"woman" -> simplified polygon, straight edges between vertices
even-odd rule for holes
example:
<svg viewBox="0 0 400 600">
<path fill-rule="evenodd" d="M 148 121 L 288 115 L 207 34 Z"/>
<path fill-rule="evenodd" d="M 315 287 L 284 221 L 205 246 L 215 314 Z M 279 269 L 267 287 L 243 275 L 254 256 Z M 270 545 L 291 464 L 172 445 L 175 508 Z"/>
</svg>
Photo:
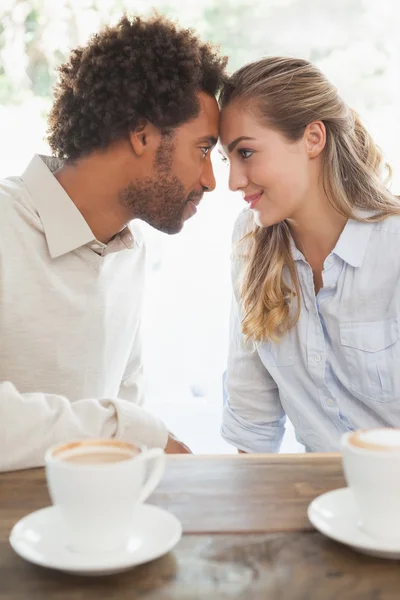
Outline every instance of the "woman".
<svg viewBox="0 0 400 600">
<path fill-rule="evenodd" d="M 304 60 L 289 58 L 266 58 L 242 68 L 231 77 L 221 96 L 221 143 L 230 167 L 230 189 L 242 191 L 250 209 L 239 215 L 234 234 L 233 276 L 234 296 L 222 435 L 226 440 L 244 452 L 278 452 L 283 435 L 286 414 L 294 425 L 297 439 L 310 451 L 333 451 L 338 449 L 341 434 L 352 429 L 379 426 L 400 426 L 400 201 L 389 192 L 382 178 L 382 160 L 380 152 L 354 112 L 341 100 L 336 91 L 317 68 Z"/>
</svg>

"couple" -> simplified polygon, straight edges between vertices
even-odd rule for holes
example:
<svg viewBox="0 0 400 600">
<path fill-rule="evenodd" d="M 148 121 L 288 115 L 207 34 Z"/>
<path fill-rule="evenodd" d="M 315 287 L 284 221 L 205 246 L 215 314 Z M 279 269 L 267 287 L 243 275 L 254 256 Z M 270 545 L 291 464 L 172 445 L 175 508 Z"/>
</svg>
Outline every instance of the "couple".
<svg viewBox="0 0 400 600">
<path fill-rule="evenodd" d="M 233 236 L 233 306 L 222 430 L 224 438 L 242 452 L 278 452 L 287 415 L 294 425 L 298 439 L 311 451 L 337 450 L 341 433 L 360 427 L 400 425 L 400 349 L 399 334 L 400 202 L 387 189 L 381 178 L 382 160 L 379 151 L 353 111 L 344 104 L 334 88 L 316 68 L 301 59 L 267 58 L 245 66 L 228 78 L 225 59 L 209 44 L 203 44 L 191 30 L 184 30 L 163 17 L 123 19 L 71 53 L 69 61 L 62 66 L 49 121 L 49 143 L 56 158 L 35 156 L 22 175 L 2 181 L 0 192 L 0 471 L 40 466 L 47 447 L 76 438 L 105 437 L 165 448 L 166 452 L 189 452 L 188 448 L 167 431 L 163 423 L 143 409 L 140 316 L 143 301 L 144 247 L 134 219 L 141 219 L 161 231 L 174 235 L 193 214 L 204 192 L 214 189 L 215 183 L 210 156 L 219 136 L 225 160 L 229 161 L 231 190 L 241 190 L 250 207 L 238 217 Z"/>
</svg>

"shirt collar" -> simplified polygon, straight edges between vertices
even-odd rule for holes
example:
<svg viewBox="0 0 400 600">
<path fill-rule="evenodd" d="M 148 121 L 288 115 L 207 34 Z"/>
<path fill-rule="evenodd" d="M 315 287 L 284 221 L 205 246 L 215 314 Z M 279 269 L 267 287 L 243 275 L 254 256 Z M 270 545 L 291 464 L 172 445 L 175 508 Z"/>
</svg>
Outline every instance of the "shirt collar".
<svg viewBox="0 0 400 600">
<path fill-rule="evenodd" d="M 289 233 L 289 239 L 290 251 L 294 261 L 299 261 L 301 260 L 305 262 L 305 258 L 298 248 L 297 247 L 295 243 L 291 233 Z"/>
<path fill-rule="evenodd" d="M 96 239 L 91 229 L 74 203 L 52 173 L 62 166 L 62 160 L 52 157 L 35 155 L 24 172 L 22 178 L 32 197 L 40 217 L 51 257 L 56 258 L 83 246 L 88 246 L 103 255 L 109 253 L 132 248 L 136 244 L 141 246 L 141 239 L 138 233 L 133 237 L 129 228 L 126 227 L 114 237 L 107 245 L 103 244 Z"/>
<path fill-rule="evenodd" d="M 349 219 L 345 226 L 333 251 L 333 253 L 351 266 L 357 268 L 361 266 L 366 252 L 372 230 L 374 226 L 374 222 L 365 222 Z M 357 216 L 364 219 L 374 215 L 374 211 L 365 211 L 357 210 Z"/>
<path fill-rule="evenodd" d="M 346 224 L 332 253 L 336 255 L 351 266 L 356 267 L 360 267 L 364 258 L 372 230 L 374 226 L 374 222 L 366 222 L 349 219 Z M 290 237 L 290 248 L 292 256 L 295 261 L 301 260 L 306 261 L 303 255 L 296 246 L 291 235 Z M 373 211 L 357 210 L 357 216 L 364 219 L 377 214 Z"/>
</svg>

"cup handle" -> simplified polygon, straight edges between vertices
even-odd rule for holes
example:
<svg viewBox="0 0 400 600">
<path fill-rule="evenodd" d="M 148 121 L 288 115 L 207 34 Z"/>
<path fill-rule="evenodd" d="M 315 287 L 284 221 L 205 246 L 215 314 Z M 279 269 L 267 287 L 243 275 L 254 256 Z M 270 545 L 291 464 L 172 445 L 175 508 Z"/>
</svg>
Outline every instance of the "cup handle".
<svg viewBox="0 0 400 600">
<path fill-rule="evenodd" d="M 154 490 L 160 481 L 165 469 L 165 454 L 163 450 L 159 448 L 154 448 L 147 451 L 141 456 L 144 461 L 151 461 L 150 471 L 147 477 L 147 480 L 142 489 L 137 502 L 138 504 L 143 503 Z M 149 469 L 148 465 L 145 466 Z"/>
</svg>

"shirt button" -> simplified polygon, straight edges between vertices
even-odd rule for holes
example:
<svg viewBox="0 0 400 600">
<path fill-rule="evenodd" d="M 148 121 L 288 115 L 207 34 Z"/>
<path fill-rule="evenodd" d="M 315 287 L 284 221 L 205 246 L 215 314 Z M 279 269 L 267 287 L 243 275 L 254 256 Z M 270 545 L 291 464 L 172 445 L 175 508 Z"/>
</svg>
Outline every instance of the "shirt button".
<svg viewBox="0 0 400 600">
<path fill-rule="evenodd" d="M 320 356 L 322 355 L 317 354 L 315 357 L 316 362 L 320 362 L 322 357 Z"/>
<path fill-rule="evenodd" d="M 327 258 L 327 264 L 332 264 L 334 259 L 332 258 L 334 257 L 330 256 Z"/>
<path fill-rule="evenodd" d="M 329 406 L 333 406 L 334 402 L 332 399 L 328 399 L 327 403 L 328 405 Z"/>
</svg>

